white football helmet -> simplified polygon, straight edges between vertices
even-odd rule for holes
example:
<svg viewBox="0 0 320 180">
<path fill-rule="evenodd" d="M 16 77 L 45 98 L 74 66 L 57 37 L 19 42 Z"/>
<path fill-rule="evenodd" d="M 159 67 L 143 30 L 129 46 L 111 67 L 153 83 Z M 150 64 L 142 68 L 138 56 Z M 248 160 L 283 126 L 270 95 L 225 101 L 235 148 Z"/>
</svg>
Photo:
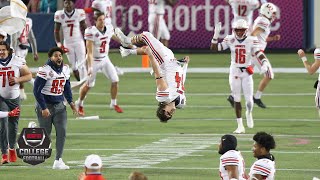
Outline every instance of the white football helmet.
<svg viewBox="0 0 320 180">
<path fill-rule="evenodd" d="M 7 34 L 4 30 L 0 29 L 0 35 L 3 36 L 3 41 L 6 41 L 7 37 Z"/>
<path fill-rule="evenodd" d="M 263 3 L 261 7 L 259 13 L 263 15 L 272 21 L 276 18 L 277 7 L 272 3 Z"/>
<path fill-rule="evenodd" d="M 232 24 L 233 32 L 235 36 L 238 40 L 240 40 L 244 39 L 247 35 L 249 27 L 249 26 L 246 20 L 242 19 L 239 19 L 237 20 Z M 244 33 L 239 36 L 237 32 L 236 31 L 238 30 L 245 30 Z"/>
</svg>

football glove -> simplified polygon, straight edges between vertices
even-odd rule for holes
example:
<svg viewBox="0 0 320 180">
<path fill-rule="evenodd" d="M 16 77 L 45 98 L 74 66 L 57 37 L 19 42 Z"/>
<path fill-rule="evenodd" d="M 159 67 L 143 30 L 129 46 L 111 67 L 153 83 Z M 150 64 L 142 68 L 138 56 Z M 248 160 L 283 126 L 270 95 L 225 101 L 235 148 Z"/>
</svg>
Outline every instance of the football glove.
<svg viewBox="0 0 320 180">
<path fill-rule="evenodd" d="M 20 115 L 20 111 L 19 107 L 17 107 L 8 113 L 8 117 L 16 117 Z"/>
</svg>

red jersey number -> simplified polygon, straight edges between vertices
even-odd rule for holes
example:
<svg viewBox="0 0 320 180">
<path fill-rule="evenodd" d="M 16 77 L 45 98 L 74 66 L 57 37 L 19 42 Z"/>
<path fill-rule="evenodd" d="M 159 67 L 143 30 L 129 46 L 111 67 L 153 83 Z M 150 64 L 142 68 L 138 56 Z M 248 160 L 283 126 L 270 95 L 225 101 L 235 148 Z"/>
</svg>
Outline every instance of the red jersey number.
<svg viewBox="0 0 320 180">
<path fill-rule="evenodd" d="M 10 86 L 12 86 L 16 83 L 10 83 L 9 80 L 10 77 L 14 77 L 14 71 L 1 71 L 0 74 L 0 78 L 2 75 L 2 87 L 5 87 L 6 86 L 6 82 L 8 79 L 9 85 Z"/>
<path fill-rule="evenodd" d="M 184 90 L 185 88 L 184 87 L 183 78 L 183 74 L 180 78 L 179 73 L 180 72 L 176 72 L 175 79 L 175 81 L 177 84 L 176 88 L 180 88 L 181 85 L 181 89 Z"/>
<path fill-rule="evenodd" d="M 246 60 L 246 49 L 236 48 L 235 51 L 236 56 L 235 58 L 235 62 L 239 64 L 244 64 Z"/>
<path fill-rule="evenodd" d="M 157 0 L 149 0 L 149 4 L 153 4 L 157 5 Z"/>
<path fill-rule="evenodd" d="M 70 29 L 70 33 L 69 34 L 71 38 L 73 34 L 73 32 L 74 24 L 67 24 L 67 27 L 71 28 Z"/>
<path fill-rule="evenodd" d="M 53 80 L 52 84 L 51 93 L 58 94 L 59 94 L 63 91 L 64 87 L 64 84 L 62 84 L 66 81 L 63 79 L 60 80 L 58 79 L 54 80 Z"/>
<path fill-rule="evenodd" d="M 247 6 L 243 5 L 239 5 L 238 8 L 238 15 L 241 16 L 247 16 Z"/>
<path fill-rule="evenodd" d="M 100 47 L 100 53 L 105 53 L 106 49 L 106 44 L 107 42 L 106 41 L 102 41 Z"/>
</svg>

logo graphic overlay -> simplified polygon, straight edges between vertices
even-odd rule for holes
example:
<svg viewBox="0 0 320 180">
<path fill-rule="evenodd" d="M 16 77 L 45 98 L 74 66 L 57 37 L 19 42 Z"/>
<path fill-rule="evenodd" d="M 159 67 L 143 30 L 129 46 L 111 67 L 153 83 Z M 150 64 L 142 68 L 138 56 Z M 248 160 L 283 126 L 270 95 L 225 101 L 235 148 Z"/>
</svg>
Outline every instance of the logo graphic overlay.
<svg viewBox="0 0 320 180">
<path fill-rule="evenodd" d="M 52 152 L 51 145 L 51 141 L 44 128 L 23 128 L 23 129 L 20 134 L 18 141 L 18 146 L 17 153 L 18 157 L 22 159 L 24 162 L 32 165 L 36 165 L 44 162 L 45 160 L 46 159 L 50 157 Z"/>
</svg>

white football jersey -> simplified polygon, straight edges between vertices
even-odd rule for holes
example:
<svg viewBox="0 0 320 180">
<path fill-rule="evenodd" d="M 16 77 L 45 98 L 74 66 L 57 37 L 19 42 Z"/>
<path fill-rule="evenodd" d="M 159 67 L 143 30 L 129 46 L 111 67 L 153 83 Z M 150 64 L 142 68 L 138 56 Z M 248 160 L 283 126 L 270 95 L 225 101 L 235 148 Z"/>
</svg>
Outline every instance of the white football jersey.
<svg viewBox="0 0 320 180">
<path fill-rule="evenodd" d="M 234 17 L 233 22 L 234 22 L 239 19 L 243 19 L 247 21 L 249 25 L 249 27 L 251 27 L 253 19 L 253 11 L 258 8 L 259 8 L 260 4 L 258 0 L 230 0 L 229 3 L 232 9 L 232 10 Z"/>
<path fill-rule="evenodd" d="M 165 14 L 165 0 L 148 0 L 149 4 L 149 14 L 153 14 L 154 13 L 159 14 L 163 14 L 161 15 Z"/>
<path fill-rule="evenodd" d="M 265 50 L 266 46 L 267 46 L 267 42 L 266 40 L 269 35 L 271 31 L 270 32 L 270 27 L 271 23 L 270 20 L 263 16 L 260 16 L 255 19 L 253 27 L 253 31 L 257 26 L 265 31 L 261 33 L 257 36 L 259 41 L 260 47 L 261 50 Z"/>
<path fill-rule="evenodd" d="M 104 13 L 105 15 L 105 19 L 106 25 L 107 25 L 111 24 L 112 12 L 112 1 L 110 0 L 94 0 L 92 3 L 92 8 L 99 10 L 99 11 Z"/>
<path fill-rule="evenodd" d="M 275 178 L 275 162 L 265 158 L 264 159 L 260 159 L 254 162 L 255 163 L 251 166 L 249 176 L 252 177 L 253 177 L 254 174 L 258 174 L 266 177 L 266 179 L 264 180 L 274 180 Z"/>
<path fill-rule="evenodd" d="M 223 50 L 230 48 L 231 54 L 231 66 L 240 67 L 246 67 L 252 64 L 251 60 L 252 58 L 252 54 L 259 50 L 259 42 L 256 36 L 249 36 L 244 40 L 242 42 L 238 41 L 234 35 L 227 35 L 221 43 Z"/>
<path fill-rule="evenodd" d="M 14 54 L 12 58 L 10 61 L 7 65 L 2 65 L 0 62 L 0 79 L 1 77 L 0 84 L 0 96 L 6 99 L 14 99 L 18 97 L 19 97 L 20 93 L 19 87 L 20 85 L 19 83 L 13 84 L 9 84 L 9 78 L 12 77 L 20 77 L 20 70 L 25 64 L 25 60 L 22 58 L 18 56 L 14 56 Z"/>
<path fill-rule="evenodd" d="M 318 48 L 314 50 L 314 59 L 316 60 L 320 60 L 320 48 Z M 320 74 L 319 72 L 318 80 L 320 80 Z"/>
<path fill-rule="evenodd" d="M 112 25 L 110 25 L 105 27 L 106 29 L 107 30 L 103 33 L 98 30 L 95 26 L 90 27 L 85 30 L 85 40 L 93 41 L 94 46 L 93 51 L 93 57 L 96 58 L 102 58 L 108 56 L 109 48 L 109 44 L 112 37 L 114 33 L 114 29 L 113 29 Z"/>
<path fill-rule="evenodd" d="M 180 102 L 177 108 L 183 108 L 186 103 L 186 98 L 184 93 L 185 87 L 184 89 L 185 73 L 183 67 L 179 64 L 174 56 L 173 52 L 169 49 L 167 47 L 163 46 L 161 50 L 157 50 L 162 51 L 165 56 L 160 56 L 159 59 L 156 58 L 160 65 L 161 73 L 161 74 L 167 83 L 168 87 L 169 88 L 164 91 L 157 91 L 156 99 L 160 102 L 164 102 L 169 103 L 179 97 L 180 98 Z"/>
<path fill-rule="evenodd" d="M 18 46 L 19 44 L 20 46 L 20 44 L 29 46 L 28 37 L 29 34 L 32 28 L 32 19 L 31 19 L 27 17 L 26 19 L 26 23 L 25 28 L 21 31 L 23 32 L 19 32 Z"/>
<path fill-rule="evenodd" d="M 63 32 L 64 42 L 64 43 L 69 44 L 77 43 L 79 41 L 83 40 L 83 39 L 80 27 L 80 22 L 84 20 L 85 20 L 85 13 L 83 9 L 75 9 L 75 11 L 69 16 L 66 14 L 64 10 L 62 10 L 56 11 L 54 18 L 54 22 L 61 23 L 61 27 Z"/>
<path fill-rule="evenodd" d="M 68 65 L 66 64 L 64 64 L 62 72 L 59 74 L 52 69 L 49 65 L 44 65 L 43 67 L 39 67 L 37 74 L 37 76 L 41 78 L 46 80 L 46 84 L 45 85 L 41 91 L 42 94 L 54 96 L 58 96 L 63 94 L 65 83 L 66 85 L 66 81 L 70 78 L 70 69 Z"/>
<path fill-rule="evenodd" d="M 225 168 L 225 166 L 236 166 L 238 167 L 238 171 L 239 177 L 235 179 L 241 180 L 245 180 L 245 163 L 240 151 L 233 150 L 229 150 L 220 157 L 220 167 L 219 165 L 220 176 L 222 180 L 229 180 L 229 177 L 228 172 Z"/>
</svg>

